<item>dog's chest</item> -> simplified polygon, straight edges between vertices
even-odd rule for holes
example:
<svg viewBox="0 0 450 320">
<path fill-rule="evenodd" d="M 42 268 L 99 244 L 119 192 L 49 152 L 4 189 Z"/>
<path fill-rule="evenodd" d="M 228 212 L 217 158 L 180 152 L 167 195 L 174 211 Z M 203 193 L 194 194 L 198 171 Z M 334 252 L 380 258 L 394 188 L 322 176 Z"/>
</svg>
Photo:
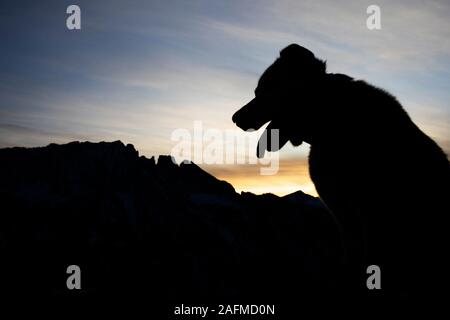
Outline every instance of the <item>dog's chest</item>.
<svg viewBox="0 0 450 320">
<path fill-rule="evenodd" d="M 348 193 L 357 178 L 352 176 L 351 172 L 347 166 L 351 165 L 343 150 L 338 151 L 333 148 L 322 148 L 311 146 L 309 157 L 309 169 L 311 178 L 320 197 L 326 202 L 333 202 L 338 199 L 345 199 L 348 197 Z"/>
</svg>

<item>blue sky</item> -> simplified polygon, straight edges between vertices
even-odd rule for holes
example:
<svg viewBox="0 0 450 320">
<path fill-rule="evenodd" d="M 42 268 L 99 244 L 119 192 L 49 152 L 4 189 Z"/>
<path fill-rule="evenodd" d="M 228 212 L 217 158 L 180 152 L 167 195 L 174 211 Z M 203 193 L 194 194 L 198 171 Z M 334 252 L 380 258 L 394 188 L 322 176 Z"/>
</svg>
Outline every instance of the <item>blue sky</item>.
<svg viewBox="0 0 450 320">
<path fill-rule="evenodd" d="M 0 147 L 17 146 L 41 146 L 53 142 L 62 143 L 74 140 L 108 141 L 117 140 L 133 144 L 143 155 L 169 154 L 174 144 L 170 138 L 172 131 L 178 128 L 192 129 L 194 120 L 202 120 L 205 127 L 222 129 L 235 128 L 230 118 L 234 112 L 251 98 L 259 75 L 273 61 L 284 46 L 294 42 L 305 46 L 327 62 L 329 72 L 339 72 L 364 79 L 387 90 L 396 96 L 417 124 L 440 144 L 446 152 L 450 151 L 449 127 L 450 111 L 450 3 L 446 1 L 320 1 L 244 1 L 113 1 L 26 1 L 1 1 L 0 10 Z M 274 177 L 262 177 L 250 166 L 206 167 L 208 171 L 233 183 L 238 190 L 284 194 L 299 189 L 314 193 L 306 168 L 307 145 L 297 149 L 287 147 L 281 151 L 281 173 Z M 82 14 L 82 30 L 69 32 L 66 27 L 66 7 L 71 4 L 79 4 Z M 380 6 L 382 29 L 370 31 L 366 27 L 366 9 L 371 3 Z"/>
</svg>

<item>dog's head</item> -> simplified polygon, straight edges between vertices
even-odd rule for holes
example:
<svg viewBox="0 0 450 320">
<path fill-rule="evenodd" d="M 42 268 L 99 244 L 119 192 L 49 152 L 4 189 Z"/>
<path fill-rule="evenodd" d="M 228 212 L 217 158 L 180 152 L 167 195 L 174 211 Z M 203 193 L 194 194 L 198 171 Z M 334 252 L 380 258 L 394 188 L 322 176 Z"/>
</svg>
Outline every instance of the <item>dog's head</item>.
<svg viewBox="0 0 450 320">
<path fill-rule="evenodd" d="M 269 151 L 277 151 L 289 141 L 296 147 L 304 141 L 308 141 L 308 127 L 313 106 L 309 105 L 312 97 L 312 90 L 326 73 L 326 63 L 316 58 L 312 52 L 296 44 L 292 44 L 280 51 L 280 56 L 262 75 L 255 90 L 255 98 L 235 113 L 232 119 L 238 127 L 244 130 L 252 129 L 256 130 L 266 123 L 270 121 L 263 136 L 270 136 L 270 129 L 279 129 L 279 141 L 278 146 L 273 146 L 277 150 L 272 150 L 269 142 L 265 148 Z M 265 150 L 257 149 L 257 157 L 263 157 Z"/>
</svg>

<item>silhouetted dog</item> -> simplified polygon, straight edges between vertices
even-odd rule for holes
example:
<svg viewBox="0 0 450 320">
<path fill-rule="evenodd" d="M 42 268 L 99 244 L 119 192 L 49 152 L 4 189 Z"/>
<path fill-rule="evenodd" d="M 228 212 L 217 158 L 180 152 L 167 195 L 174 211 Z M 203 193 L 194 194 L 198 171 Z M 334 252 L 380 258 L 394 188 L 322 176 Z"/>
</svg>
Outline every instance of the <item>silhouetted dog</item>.
<svg viewBox="0 0 450 320">
<path fill-rule="evenodd" d="M 279 149 L 289 141 L 296 146 L 304 141 L 311 145 L 309 160 L 311 177 L 321 198 L 336 217 L 341 229 L 348 271 L 350 276 L 347 289 L 354 291 L 355 287 L 366 291 L 366 267 L 373 264 L 381 267 L 381 293 L 391 297 L 416 297 L 420 294 L 432 295 L 436 293 L 447 273 L 444 263 L 448 255 L 445 218 L 448 213 L 448 203 L 450 174 L 448 159 L 440 147 L 414 124 L 395 97 L 380 89 L 345 75 L 326 73 L 326 64 L 315 57 L 311 51 L 293 43 L 281 51 L 280 56 L 263 74 L 259 80 L 254 99 L 234 114 L 233 121 L 242 129 L 257 129 L 271 120 L 266 130 L 280 129 Z M 257 149 L 258 156 L 262 156 L 265 150 Z M 273 151 L 268 143 L 267 151 Z"/>
</svg>

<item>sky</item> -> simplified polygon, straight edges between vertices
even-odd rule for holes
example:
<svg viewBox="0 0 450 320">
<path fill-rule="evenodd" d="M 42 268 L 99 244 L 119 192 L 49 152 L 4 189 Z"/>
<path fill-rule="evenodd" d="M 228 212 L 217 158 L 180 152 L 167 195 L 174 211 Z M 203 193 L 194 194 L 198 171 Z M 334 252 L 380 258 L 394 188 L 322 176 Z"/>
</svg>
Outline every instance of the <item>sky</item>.
<svg viewBox="0 0 450 320">
<path fill-rule="evenodd" d="M 297 43 L 313 51 L 317 57 L 327 61 L 328 72 L 346 74 L 384 88 L 396 96 L 418 126 L 439 143 L 446 153 L 450 153 L 450 4 L 449 0 L 435 1 L 350 0 L 344 1 L 321 0 L 201 1 L 161 1 L 73 0 L 35 1 L 9 0 L 0 2 L 0 147 L 23 146 L 41 146 L 72 141 L 120 141 L 133 144 L 140 153 L 148 157 L 171 153 L 176 143 L 172 138 L 173 131 L 181 128 L 192 132 L 196 121 L 201 121 L 203 129 L 237 130 L 231 120 L 233 113 L 251 99 L 259 76 L 277 57 L 281 49 L 291 43 Z M 308 145 L 297 148 L 288 145 L 279 152 L 280 161 L 278 174 L 263 177 L 257 164 L 199 164 L 203 168 L 217 177 L 231 182 L 237 191 L 270 192 L 281 195 L 300 190 L 315 195 L 315 189 L 309 178 L 307 163 Z M 66 8 L 73 3 L 81 8 L 81 30 L 68 30 L 66 26 Z M 377 4 L 381 10 L 381 30 L 369 30 L 366 26 L 367 6 Z"/>
</svg>

